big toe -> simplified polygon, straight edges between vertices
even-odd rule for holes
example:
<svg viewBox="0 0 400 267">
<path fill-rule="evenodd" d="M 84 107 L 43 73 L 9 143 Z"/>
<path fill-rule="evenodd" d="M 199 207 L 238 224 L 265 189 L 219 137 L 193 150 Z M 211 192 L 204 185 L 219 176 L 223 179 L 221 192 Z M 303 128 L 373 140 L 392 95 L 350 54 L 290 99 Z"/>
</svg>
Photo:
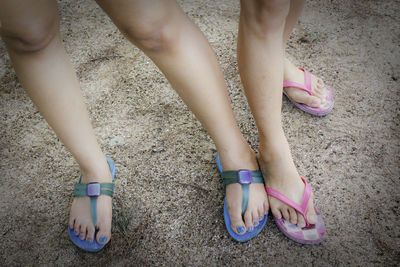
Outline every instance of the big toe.
<svg viewBox="0 0 400 267">
<path fill-rule="evenodd" d="M 310 201 L 306 215 L 307 217 L 307 221 L 311 224 L 316 224 L 317 222 L 317 216 L 314 206 L 313 201 Z"/>
<path fill-rule="evenodd" d="M 242 235 L 246 232 L 246 228 L 245 224 L 242 219 L 241 213 L 241 209 L 239 206 L 239 208 L 235 206 L 229 207 L 228 205 L 228 212 L 230 217 L 232 230 L 236 233 L 240 235 Z"/>
<path fill-rule="evenodd" d="M 233 215 L 230 215 L 231 220 L 231 224 L 232 230 L 236 233 L 240 235 L 243 235 L 246 231 L 247 228 L 240 215 L 238 217 L 237 213 L 236 215 L 231 214 Z"/>
<path fill-rule="evenodd" d="M 310 224 L 316 224 L 317 222 L 317 214 L 316 214 L 313 202 L 313 199 L 310 199 L 307 209 L 306 215 L 307 221 Z M 305 227 L 306 225 L 306 221 L 303 216 L 299 212 L 298 215 L 298 223 L 297 223 L 299 227 Z"/>
<path fill-rule="evenodd" d="M 324 103 L 325 102 L 324 89 L 325 91 L 324 87 L 318 87 L 314 90 L 313 91 L 313 96 L 314 96 L 320 99 L 321 103 Z"/>
<path fill-rule="evenodd" d="M 318 107 L 320 106 L 322 102 L 320 98 L 315 96 L 312 96 L 305 92 L 297 89 L 293 90 L 288 91 L 288 94 L 294 101 L 305 104 L 312 107 Z"/>
<path fill-rule="evenodd" d="M 98 223 L 98 226 L 99 230 L 97 234 L 96 239 L 98 243 L 104 245 L 108 243 L 111 237 L 111 233 L 110 229 L 111 227 L 105 223 Z"/>
</svg>

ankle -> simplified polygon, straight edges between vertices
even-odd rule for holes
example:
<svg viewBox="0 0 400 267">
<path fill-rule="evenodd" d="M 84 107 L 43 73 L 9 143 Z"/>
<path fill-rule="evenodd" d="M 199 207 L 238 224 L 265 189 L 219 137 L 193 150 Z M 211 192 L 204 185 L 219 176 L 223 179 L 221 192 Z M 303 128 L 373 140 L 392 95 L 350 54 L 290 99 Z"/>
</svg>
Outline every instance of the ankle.
<svg viewBox="0 0 400 267">
<path fill-rule="evenodd" d="M 241 149 L 220 150 L 218 153 L 224 170 L 234 170 L 243 169 L 258 170 L 258 165 L 256 155 L 254 151 L 249 147 L 247 145 L 247 148 Z"/>
<path fill-rule="evenodd" d="M 278 138 L 265 140 L 261 141 L 260 139 L 259 147 L 258 152 L 259 150 L 259 158 L 265 163 L 271 163 L 289 159 L 291 160 L 292 158 L 289 145 L 284 135 L 283 135 Z"/>
<path fill-rule="evenodd" d="M 281 122 L 278 122 L 272 125 L 276 125 L 273 127 L 267 127 L 269 128 L 264 127 L 264 129 L 260 128 L 258 129 L 259 143 L 259 148 L 264 148 L 268 149 L 269 147 L 274 148 L 275 148 L 277 144 L 281 144 L 285 142 L 287 140 L 286 139 Z"/>
<path fill-rule="evenodd" d="M 105 160 L 100 160 L 95 162 L 89 163 L 84 164 L 86 165 L 80 165 L 80 169 L 82 176 L 82 181 L 83 183 L 90 182 L 99 182 L 110 181 L 111 179 L 111 173 L 107 162 L 105 158 L 103 159 Z"/>
<path fill-rule="evenodd" d="M 296 73 L 298 70 L 298 69 L 289 59 L 285 58 L 284 63 L 284 79 L 288 79 L 286 78 L 291 77 L 294 75 L 296 75 Z"/>
</svg>

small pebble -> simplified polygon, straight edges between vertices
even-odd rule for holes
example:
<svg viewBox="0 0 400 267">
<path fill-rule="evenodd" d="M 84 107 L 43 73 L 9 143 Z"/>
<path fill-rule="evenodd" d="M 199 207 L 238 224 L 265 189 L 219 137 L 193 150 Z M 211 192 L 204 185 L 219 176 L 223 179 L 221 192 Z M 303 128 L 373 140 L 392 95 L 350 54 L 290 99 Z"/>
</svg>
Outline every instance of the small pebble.
<svg viewBox="0 0 400 267">
<path fill-rule="evenodd" d="M 112 138 L 109 143 L 111 147 L 114 147 L 118 145 L 124 144 L 124 138 L 119 136 L 116 136 Z"/>
</svg>

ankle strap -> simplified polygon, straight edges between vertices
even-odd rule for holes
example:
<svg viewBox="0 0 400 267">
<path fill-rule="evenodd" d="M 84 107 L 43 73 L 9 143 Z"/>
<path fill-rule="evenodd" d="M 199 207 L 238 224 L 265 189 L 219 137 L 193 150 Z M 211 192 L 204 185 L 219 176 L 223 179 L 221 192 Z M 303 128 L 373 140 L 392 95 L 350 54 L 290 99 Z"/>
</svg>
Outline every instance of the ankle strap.
<svg viewBox="0 0 400 267">
<path fill-rule="evenodd" d="M 237 183 L 244 185 L 244 184 L 259 183 L 264 183 L 264 180 L 261 171 L 260 171 L 238 170 L 240 171 L 226 171 L 221 173 L 222 182 L 224 186 L 225 187 L 230 184 Z"/>
<path fill-rule="evenodd" d="M 83 184 L 79 183 L 74 185 L 74 192 L 73 196 L 76 197 L 88 196 L 91 197 L 97 197 L 101 195 L 106 195 L 112 197 L 113 197 L 114 189 L 114 184 L 112 183 L 97 183 Z"/>
</svg>

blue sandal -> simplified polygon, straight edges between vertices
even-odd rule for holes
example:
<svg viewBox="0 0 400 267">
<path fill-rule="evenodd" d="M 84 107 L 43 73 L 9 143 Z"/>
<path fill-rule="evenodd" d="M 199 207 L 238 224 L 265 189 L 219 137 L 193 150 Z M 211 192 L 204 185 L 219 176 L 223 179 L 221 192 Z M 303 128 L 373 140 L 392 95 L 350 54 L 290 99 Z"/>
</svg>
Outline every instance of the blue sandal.
<svg viewBox="0 0 400 267">
<path fill-rule="evenodd" d="M 75 185 L 74 197 L 90 196 L 91 211 L 92 219 L 95 228 L 97 223 L 97 197 L 101 195 L 105 195 L 113 197 L 114 187 L 114 183 L 98 183 L 82 184 L 81 181 L 82 176 L 81 174 L 78 184 Z M 85 251 L 90 252 L 97 252 L 104 248 L 105 244 L 101 244 L 97 242 L 96 237 L 98 230 L 96 230 L 94 240 L 90 242 L 86 240 L 81 240 L 74 230 L 68 227 L 68 231 L 71 241 L 79 248 Z M 113 161 L 108 157 L 106 158 L 110 169 L 112 177 L 112 180 L 114 180 L 115 174 L 115 165 Z"/>
<path fill-rule="evenodd" d="M 222 178 L 222 182 L 225 188 L 228 184 L 238 183 L 242 185 L 243 196 L 242 209 L 242 217 L 247 209 L 248 200 L 249 196 L 249 185 L 252 183 L 264 183 L 264 180 L 261 171 L 240 170 L 238 171 L 223 171 L 218 154 L 216 154 L 216 162 L 217 166 Z M 253 238 L 259 234 L 264 227 L 266 223 L 267 219 L 267 215 L 264 215 L 257 226 L 255 226 L 253 231 L 244 233 L 242 236 L 234 232 L 231 226 L 231 222 L 227 207 L 226 197 L 225 196 L 224 205 L 224 218 L 226 227 L 231 237 L 237 241 L 241 242 L 245 242 Z M 242 231 L 246 231 L 245 229 Z"/>
</svg>

